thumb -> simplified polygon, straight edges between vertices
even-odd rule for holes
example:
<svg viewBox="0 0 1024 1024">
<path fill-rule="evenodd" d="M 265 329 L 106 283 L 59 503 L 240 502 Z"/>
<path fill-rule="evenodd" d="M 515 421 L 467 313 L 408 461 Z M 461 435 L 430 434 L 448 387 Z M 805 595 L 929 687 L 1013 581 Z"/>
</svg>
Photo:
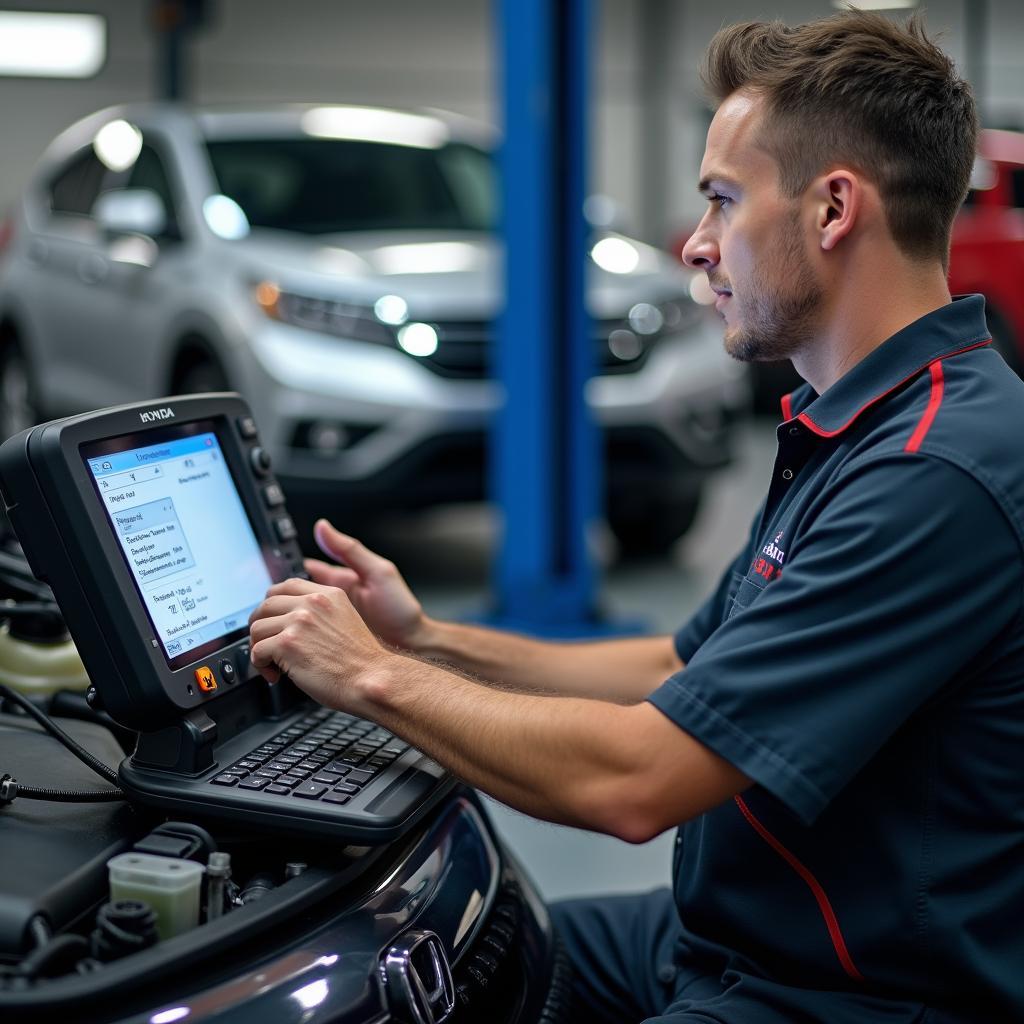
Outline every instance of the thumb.
<svg viewBox="0 0 1024 1024">
<path fill-rule="evenodd" d="M 307 557 L 304 561 L 304 568 L 313 582 L 346 590 L 355 585 L 359 582 L 359 576 L 353 569 Z"/>
<path fill-rule="evenodd" d="M 352 568 L 361 575 L 367 575 L 381 559 L 354 538 L 337 530 L 327 519 L 319 519 L 314 526 L 314 537 L 321 550 L 330 557 Z"/>
</svg>

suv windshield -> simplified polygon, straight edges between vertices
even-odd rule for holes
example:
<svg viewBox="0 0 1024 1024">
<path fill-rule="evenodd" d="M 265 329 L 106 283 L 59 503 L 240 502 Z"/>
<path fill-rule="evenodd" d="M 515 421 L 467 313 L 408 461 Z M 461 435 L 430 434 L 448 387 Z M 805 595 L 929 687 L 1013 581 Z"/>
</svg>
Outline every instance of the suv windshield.
<svg viewBox="0 0 1024 1024">
<path fill-rule="evenodd" d="M 495 226 L 495 195 L 494 166 L 488 153 L 466 144 L 452 143 L 434 150 L 363 141 L 280 138 L 206 142 L 219 190 L 239 204 L 252 226 L 314 234 L 387 229 L 441 229 L 491 231 Z"/>
</svg>

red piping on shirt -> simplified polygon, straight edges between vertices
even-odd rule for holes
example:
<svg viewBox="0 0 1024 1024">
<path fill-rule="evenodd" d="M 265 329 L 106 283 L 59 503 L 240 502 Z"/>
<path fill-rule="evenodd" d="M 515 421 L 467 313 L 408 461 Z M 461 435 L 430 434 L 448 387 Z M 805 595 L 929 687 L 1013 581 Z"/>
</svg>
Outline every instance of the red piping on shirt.
<svg viewBox="0 0 1024 1024">
<path fill-rule="evenodd" d="M 851 416 L 849 420 L 836 430 L 828 431 L 814 423 L 806 413 L 802 413 L 796 418 L 816 434 L 822 437 L 834 437 L 846 430 L 865 410 L 885 397 L 922 372 L 926 367 L 934 365 L 934 361 L 919 368 L 882 393 L 876 396 L 862 406 Z M 940 359 L 946 359 L 983 346 L 990 345 L 990 338 L 944 355 Z"/>
<path fill-rule="evenodd" d="M 925 438 L 935 418 L 943 399 L 944 381 L 941 359 L 930 365 L 932 383 L 929 401 L 925 411 L 905 447 L 905 452 L 917 452 Z"/>
<path fill-rule="evenodd" d="M 796 872 L 812 891 L 824 919 L 836 953 L 843 968 L 849 977 L 859 982 L 864 982 L 864 978 L 853 962 L 849 954 L 836 917 L 826 893 L 815 877 L 752 813 L 741 796 L 737 795 L 734 799 L 744 817 L 754 829 Z"/>
<path fill-rule="evenodd" d="M 792 393 L 787 393 L 781 397 L 780 401 L 783 420 L 788 422 L 792 417 Z"/>
</svg>

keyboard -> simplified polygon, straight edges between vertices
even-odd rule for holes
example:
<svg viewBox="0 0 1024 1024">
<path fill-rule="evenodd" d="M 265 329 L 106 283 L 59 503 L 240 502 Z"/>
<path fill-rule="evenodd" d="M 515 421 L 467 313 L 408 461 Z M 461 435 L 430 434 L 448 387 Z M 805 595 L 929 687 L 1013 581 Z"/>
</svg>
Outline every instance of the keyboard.
<svg viewBox="0 0 1024 1024">
<path fill-rule="evenodd" d="M 409 749 L 409 745 L 375 724 L 338 711 L 320 709 L 296 721 L 223 769 L 208 781 L 208 785 L 263 792 L 285 800 L 294 799 L 343 805 Z"/>
</svg>

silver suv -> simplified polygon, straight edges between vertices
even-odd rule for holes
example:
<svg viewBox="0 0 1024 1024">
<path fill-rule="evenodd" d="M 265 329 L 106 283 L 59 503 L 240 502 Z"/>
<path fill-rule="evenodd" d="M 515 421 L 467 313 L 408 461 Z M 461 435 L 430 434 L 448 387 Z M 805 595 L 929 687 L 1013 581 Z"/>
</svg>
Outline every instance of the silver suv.
<svg viewBox="0 0 1024 1024">
<path fill-rule="evenodd" d="M 484 498 L 486 431 L 501 395 L 486 369 L 501 299 L 500 245 L 494 235 L 496 184 L 488 134 L 454 115 L 357 107 L 297 105 L 246 111 L 193 110 L 157 103 L 108 108 L 79 122 L 55 139 L 0 235 L 0 428 L 5 437 L 36 419 L 169 394 L 230 388 L 247 396 L 292 505 L 312 507 L 350 522 L 357 512 Z M 664 254 L 620 234 L 594 229 L 588 289 L 598 370 L 587 395 L 605 435 L 608 518 L 624 550 L 660 550 L 680 536 L 693 520 L 705 475 L 728 460 L 730 421 L 747 404 L 747 376 L 722 351 L 720 324 L 699 301 L 699 283 Z"/>
</svg>

